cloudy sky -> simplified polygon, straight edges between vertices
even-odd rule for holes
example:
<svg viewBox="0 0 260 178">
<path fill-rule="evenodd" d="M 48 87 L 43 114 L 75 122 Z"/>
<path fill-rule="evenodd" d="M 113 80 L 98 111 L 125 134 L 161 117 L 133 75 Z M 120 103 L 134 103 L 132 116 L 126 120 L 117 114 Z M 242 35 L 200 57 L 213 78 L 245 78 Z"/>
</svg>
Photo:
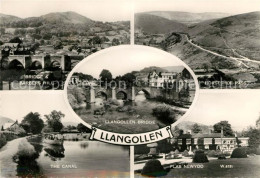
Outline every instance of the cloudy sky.
<svg viewBox="0 0 260 178">
<path fill-rule="evenodd" d="M 132 7 L 129 0 L 71 0 L 0 0 L 0 13 L 17 16 L 22 18 L 29 17 L 45 15 L 45 14 L 53 12 L 57 12 L 74 11 L 89 18 L 93 20 L 104 21 L 113 21 L 130 20 L 132 9 Z"/>
<path fill-rule="evenodd" d="M 63 95 L 63 91 L 5 91 L 7 92 L 2 92 L 0 95 L 1 100 L 0 115 L 6 117 L 7 117 L 15 121 L 15 120 L 22 121 L 25 116 L 30 112 L 37 112 L 44 118 L 43 116 L 51 113 L 51 111 L 55 110 L 60 111 L 65 114 L 65 118 L 62 119 L 62 121 L 67 122 L 77 122 L 77 121 L 72 115 L 67 108 L 65 102 Z"/>
<path fill-rule="evenodd" d="M 136 0 L 135 7 L 135 11 L 137 12 L 154 11 L 182 11 L 199 13 L 204 12 L 222 12 L 232 14 L 236 14 L 249 12 L 256 11 L 260 11 L 260 1 L 258 0 Z"/>
<path fill-rule="evenodd" d="M 80 63 L 78 69 L 77 67 L 73 69 L 73 72 L 80 72 L 91 75 L 96 78 L 100 78 L 99 77 L 100 72 L 104 69 L 106 69 L 110 71 L 114 77 L 136 70 L 140 70 L 146 67 L 155 66 L 160 67 L 175 66 L 179 66 L 185 64 L 181 60 L 174 56 L 170 54 L 152 47 L 140 46 L 132 46 L 126 45 L 128 46 L 123 46 L 110 48 L 105 50 L 101 52 L 96 53 L 89 58 L 87 58 Z"/>
<path fill-rule="evenodd" d="M 185 120 L 201 123 L 207 125 L 213 125 L 218 122 L 223 120 L 227 120 L 231 124 L 233 129 L 239 131 L 245 129 L 249 126 L 255 126 L 255 121 L 259 118 L 260 114 L 260 91 L 258 90 L 214 90 L 210 90 L 212 91 L 207 90 L 207 92 L 200 93 L 197 101 L 189 116 Z"/>
</svg>

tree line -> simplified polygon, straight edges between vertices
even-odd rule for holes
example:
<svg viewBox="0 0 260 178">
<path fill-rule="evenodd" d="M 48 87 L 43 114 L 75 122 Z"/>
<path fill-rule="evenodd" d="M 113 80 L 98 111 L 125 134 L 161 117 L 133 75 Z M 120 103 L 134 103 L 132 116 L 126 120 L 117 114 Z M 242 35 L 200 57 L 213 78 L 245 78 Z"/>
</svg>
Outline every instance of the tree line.
<svg viewBox="0 0 260 178">
<path fill-rule="evenodd" d="M 90 132 L 90 129 L 85 126 L 86 125 L 81 124 L 81 123 L 76 126 L 73 126 L 69 125 L 66 127 L 63 125 L 61 120 L 66 116 L 60 111 L 53 110 L 50 114 L 45 114 L 42 119 L 41 115 L 37 112 L 31 112 L 26 115 L 23 119 L 20 124 L 21 127 L 25 130 L 26 134 L 36 134 L 54 132 L 61 132 L 66 129 L 68 131 L 74 130 L 75 129 L 80 132 Z M 44 121 L 45 119 L 45 123 Z"/>
</svg>

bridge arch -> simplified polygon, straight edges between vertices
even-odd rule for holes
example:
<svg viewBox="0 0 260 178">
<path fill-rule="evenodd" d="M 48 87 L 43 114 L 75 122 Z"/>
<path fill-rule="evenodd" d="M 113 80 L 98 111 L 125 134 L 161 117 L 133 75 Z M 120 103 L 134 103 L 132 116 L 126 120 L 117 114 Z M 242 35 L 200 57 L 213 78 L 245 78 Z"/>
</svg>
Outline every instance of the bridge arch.
<svg viewBox="0 0 260 178">
<path fill-rule="evenodd" d="M 95 97 L 97 98 L 101 98 L 105 100 L 109 99 L 108 98 L 108 97 L 107 93 L 101 90 L 102 91 L 99 91 L 97 92 Z"/>
<path fill-rule="evenodd" d="M 151 96 L 150 92 L 143 88 L 139 88 L 141 89 L 136 90 L 135 96 L 136 95 L 140 94 L 138 93 L 142 91 L 143 92 L 144 92 L 146 98 L 150 98 Z"/>
<path fill-rule="evenodd" d="M 127 100 L 128 98 L 128 96 L 126 92 L 121 90 L 120 92 L 119 90 L 116 94 L 116 99 L 118 99 Z"/>
<path fill-rule="evenodd" d="M 24 69 L 25 68 L 22 62 L 16 59 L 14 59 L 10 61 L 8 67 L 10 69 Z"/>
<path fill-rule="evenodd" d="M 61 63 L 58 61 L 55 60 L 51 62 L 50 67 L 53 69 L 60 69 L 61 67 Z"/>
<path fill-rule="evenodd" d="M 30 68 L 35 70 L 38 69 L 43 69 L 43 66 L 41 61 L 36 60 L 34 61 L 33 61 L 30 67 Z"/>
</svg>

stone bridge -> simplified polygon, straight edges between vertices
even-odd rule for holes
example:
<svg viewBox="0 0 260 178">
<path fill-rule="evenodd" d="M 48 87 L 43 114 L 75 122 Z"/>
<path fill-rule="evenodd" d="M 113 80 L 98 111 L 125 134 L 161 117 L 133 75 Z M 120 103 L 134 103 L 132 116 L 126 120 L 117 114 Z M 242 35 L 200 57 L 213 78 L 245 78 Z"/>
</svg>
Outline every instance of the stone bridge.
<svg viewBox="0 0 260 178">
<path fill-rule="evenodd" d="M 89 98 L 88 102 L 93 103 L 94 103 L 96 98 L 103 98 L 106 100 L 110 98 L 113 99 L 121 99 L 125 100 L 134 101 L 136 96 L 141 91 L 143 91 L 147 99 L 148 98 L 155 98 L 159 96 L 164 97 L 168 99 L 172 99 L 175 100 L 179 99 L 179 91 L 172 90 L 170 91 L 165 91 L 165 90 L 161 88 L 151 87 L 143 87 L 133 86 L 135 87 L 130 87 L 125 89 L 111 88 L 107 89 L 99 87 L 95 88 L 96 87 L 91 87 L 88 91 L 87 96 L 89 96 Z"/>
<path fill-rule="evenodd" d="M 8 64 L 8 68 L 12 68 L 16 69 L 16 68 L 31 69 L 45 69 L 58 67 L 65 71 L 67 71 L 71 70 L 71 61 L 69 56 L 65 55 L 31 55 L 9 55 L 7 59 Z"/>
</svg>

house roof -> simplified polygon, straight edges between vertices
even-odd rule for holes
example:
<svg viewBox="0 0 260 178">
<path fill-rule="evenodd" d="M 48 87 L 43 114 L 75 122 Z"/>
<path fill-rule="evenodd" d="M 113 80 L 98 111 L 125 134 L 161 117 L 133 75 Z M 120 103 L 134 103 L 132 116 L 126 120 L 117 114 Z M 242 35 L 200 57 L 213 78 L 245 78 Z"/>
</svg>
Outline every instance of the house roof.
<svg viewBox="0 0 260 178">
<path fill-rule="evenodd" d="M 3 125 L 3 128 L 4 130 L 9 128 L 16 122 L 8 123 L 10 122 L 6 123 Z"/>
<path fill-rule="evenodd" d="M 221 133 L 215 133 L 203 134 L 199 133 L 192 136 L 194 138 L 221 138 Z"/>
</svg>

